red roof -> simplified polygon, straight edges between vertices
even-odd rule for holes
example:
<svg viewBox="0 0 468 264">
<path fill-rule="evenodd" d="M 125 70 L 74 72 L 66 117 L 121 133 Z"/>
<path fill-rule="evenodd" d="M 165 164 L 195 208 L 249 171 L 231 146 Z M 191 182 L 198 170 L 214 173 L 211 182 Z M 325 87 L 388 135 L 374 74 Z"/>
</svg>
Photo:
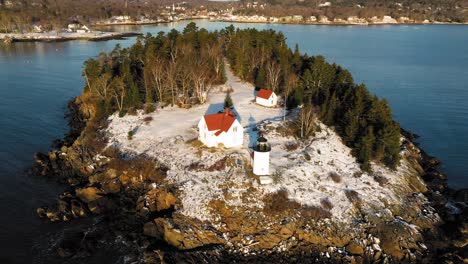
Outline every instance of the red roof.
<svg viewBox="0 0 468 264">
<path fill-rule="evenodd" d="M 204 116 L 205 121 L 209 131 L 218 131 L 214 134 L 217 136 L 221 134 L 223 132 L 227 132 L 230 128 L 236 119 L 235 114 L 236 113 L 231 112 L 226 107 L 226 109 L 224 113 L 220 113 L 207 115 Z"/>
<path fill-rule="evenodd" d="M 273 91 L 268 90 L 264 89 L 260 89 L 258 93 L 257 92 L 257 97 L 259 97 L 265 99 L 269 99 L 273 92 Z"/>
</svg>

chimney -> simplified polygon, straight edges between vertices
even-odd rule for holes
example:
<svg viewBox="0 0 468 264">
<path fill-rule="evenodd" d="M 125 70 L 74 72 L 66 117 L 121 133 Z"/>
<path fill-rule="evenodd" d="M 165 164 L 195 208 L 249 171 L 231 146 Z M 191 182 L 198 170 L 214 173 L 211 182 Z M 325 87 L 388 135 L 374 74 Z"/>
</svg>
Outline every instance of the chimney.
<svg viewBox="0 0 468 264">
<path fill-rule="evenodd" d="M 229 114 L 229 108 L 227 107 L 225 107 L 225 115 L 228 116 Z"/>
</svg>

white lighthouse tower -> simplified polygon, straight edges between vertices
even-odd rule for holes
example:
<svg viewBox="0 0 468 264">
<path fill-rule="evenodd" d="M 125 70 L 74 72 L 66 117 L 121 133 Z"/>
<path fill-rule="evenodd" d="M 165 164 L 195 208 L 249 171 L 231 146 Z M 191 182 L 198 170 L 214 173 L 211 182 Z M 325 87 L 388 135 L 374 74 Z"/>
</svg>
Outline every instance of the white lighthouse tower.
<svg viewBox="0 0 468 264">
<path fill-rule="evenodd" d="M 269 162 L 271 147 L 263 136 L 261 136 L 257 139 L 257 143 L 254 147 L 253 160 L 253 173 L 256 175 L 262 176 L 269 175 Z"/>
</svg>

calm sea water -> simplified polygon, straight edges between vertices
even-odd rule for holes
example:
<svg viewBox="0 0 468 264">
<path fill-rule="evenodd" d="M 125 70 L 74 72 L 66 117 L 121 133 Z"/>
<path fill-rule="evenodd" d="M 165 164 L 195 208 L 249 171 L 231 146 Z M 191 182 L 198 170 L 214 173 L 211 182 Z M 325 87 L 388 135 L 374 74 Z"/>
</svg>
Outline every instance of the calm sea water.
<svg viewBox="0 0 468 264">
<path fill-rule="evenodd" d="M 456 188 L 468 187 L 468 50 L 468 26 L 447 26 L 443 25 L 419 26 L 380 26 L 370 27 L 349 26 L 343 27 L 287 25 L 233 24 L 241 28 L 252 27 L 284 31 L 290 45 L 299 44 L 301 50 L 311 55 L 322 54 L 331 62 L 335 62 L 349 69 L 357 82 L 364 82 L 374 94 L 389 100 L 395 117 L 403 127 L 421 136 L 419 142 L 428 153 L 437 157 L 443 162 L 442 169 L 448 174 L 450 185 Z M 103 51 L 110 51 L 117 42 L 125 47 L 134 43 L 134 38 L 126 39 L 103 42 L 78 41 L 55 43 L 17 43 L 7 47 L 0 45 L 0 227 L 1 263 L 47 263 L 50 243 L 70 226 L 66 224 L 52 224 L 36 219 L 35 210 L 38 206 L 52 203 L 63 187 L 49 180 L 28 176 L 26 171 L 32 163 L 34 151 L 48 151 L 53 140 L 62 136 L 67 130 L 66 122 L 63 117 L 67 101 L 81 92 L 83 85 L 81 74 L 83 61 Z M 114 30 L 127 30 L 155 33 L 173 28 L 182 29 L 188 22 L 181 22 L 167 25 L 132 27 L 121 26 L 110 28 Z M 197 21 L 198 25 L 212 30 L 224 28 L 230 23 L 214 23 L 206 21 Z"/>
</svg>

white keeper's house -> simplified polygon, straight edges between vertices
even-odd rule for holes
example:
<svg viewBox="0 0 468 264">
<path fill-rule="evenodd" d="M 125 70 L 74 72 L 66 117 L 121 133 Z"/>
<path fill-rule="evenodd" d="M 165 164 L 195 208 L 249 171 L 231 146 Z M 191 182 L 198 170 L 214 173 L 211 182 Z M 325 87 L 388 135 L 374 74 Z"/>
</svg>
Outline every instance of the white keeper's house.
<svg viewBox="0 0 468 264">
<path fill-rule="evenodd" d="M 229 108 L 225 108 L 225 112 L 214 114 L 204 115 L 199 122 L 198 126 L 199 132 L 199 140 L 205 145 L 209 147 L 217 147 L 222 144 L 224 147 L 229 148 L 237 146 L 241 146 L 243 143 L 243 134 L 244 130 L 241 124 L 236 118 L 236 113 L 229 111 Z"/>
<path fill-rule="evenodd" d="M 277 105 L 277 101 L 278 99 L 276 94 L 272 91 L 264 89 L 260 89 L 257 94 L 256 97 L 256 103 L 263 106 L 269 107 L 273 107 Z"/>
</svg>

